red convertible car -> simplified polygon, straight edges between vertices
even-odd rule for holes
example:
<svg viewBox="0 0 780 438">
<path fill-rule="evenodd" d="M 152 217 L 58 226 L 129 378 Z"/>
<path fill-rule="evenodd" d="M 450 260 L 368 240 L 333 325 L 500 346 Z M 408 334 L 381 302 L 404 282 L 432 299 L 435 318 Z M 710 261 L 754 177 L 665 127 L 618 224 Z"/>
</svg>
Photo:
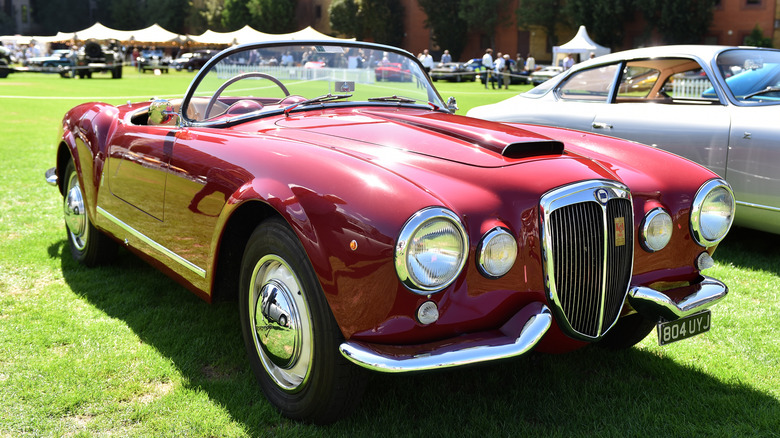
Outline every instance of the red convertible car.
<svg viewBox="0 0 780 438">
<path fill-rule="evenodd" d="M 424 371 L 516 357 L 531 351 L 562 353 L 593 343 L 610 348 L 630 348 L 657 327 L 660 344 L 672 342 L 710 330 L 710 306 L 727 295 L 726 285 L 701 273 L 713 264 L 711 255 L 732 224 L 734 201 L 730 185 L 705 168 L 662 151 L 609 137 L 548 127 L 503 124 L 454 115 L 455 99 L 443 102 L 419 63 L 411 54 L 391 47 L 355 42 L 297 41 L 240 45 L 217 54 L 198 73 L 183 98 L 113 106 L 97 102 L 81 104 L 64 115 L 55 166 L 45 177 L 62 193 L 67 237 L 73 258 L 88 266 L 109 261 L 118 244 L 127 248 L 208 301 L 235 296 L 250 364 L 268 400 L 288 417 L 319 423 L 334 421 L 356 405 L 368 370 L 391 373 Z M 352 69 L 342 58 L 356 49 L 368 60 L 390 55 L 404 59 L 413 81 L 389 85 L 377 81 L 374 62 Z M 290 52 L 299 66 L 280 67 L 261 62 Z M 305 69 L 303 60 L 315 55 L 334 68 Z"/>
</svg>

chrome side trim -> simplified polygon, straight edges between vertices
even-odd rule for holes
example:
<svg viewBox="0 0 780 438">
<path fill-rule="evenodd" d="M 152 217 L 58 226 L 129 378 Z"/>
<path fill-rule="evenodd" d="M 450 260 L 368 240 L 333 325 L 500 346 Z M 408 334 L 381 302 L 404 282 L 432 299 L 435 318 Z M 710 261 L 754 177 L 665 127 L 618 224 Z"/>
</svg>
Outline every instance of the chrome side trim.
<svg viewBox="0 0 780 438">
<path fill-rule="evenodd" d="M 751 203 L 736 200 L 736 204 L 738 205 L 755 208 L 761 209 L 774 212 L 780 212 L 780 208 L 768 206 L 767 205 Z"/>
<path fill-rule="evenodd" d="M 417 372 L 466 365 L 518 356 L 528 352 L 540 341 L 551 325 L 552 317 L 549 309 L 541 303 L 534 303 L 527 306 L 508 322 L 504 327 L 522 323 L 522 328 L 518 336 L 494 336 L 458 344 L 442 343 L 440 348 L 434 350 L 403 354 L 390 354 L 391 348 L 373 348 L 370 344 L 353 341 L 348 341 L 341 344 L 339 350 L 345 358 L 362 367 L 375 371 L 390 373 Z"/>
<path fill-rule="evenodd" d="M 628 295 L 629 302 L 634 309 L 641 314 L 652 319 L 660 317 L 670 321 L 678 319 L 701 311 L 713 305 L 726 296 L 728 292 L 727 286 L 719 280 L 703 275 L 700 282 L 680 289 L 690 289 L 690 294 L 676 303 L 666 294 L 651 288 L 642 286 L 636 286 L 631 288 Z"/>
<path fill-rule="evenodd" d="M 206 270 L 194 264 L 167 248 L 125 223 L 102 208 L 98 206 L 97 208 L 97 212 L 130 234 L 181 265 L 202 278 L 206 278 Z"/>
</svg>

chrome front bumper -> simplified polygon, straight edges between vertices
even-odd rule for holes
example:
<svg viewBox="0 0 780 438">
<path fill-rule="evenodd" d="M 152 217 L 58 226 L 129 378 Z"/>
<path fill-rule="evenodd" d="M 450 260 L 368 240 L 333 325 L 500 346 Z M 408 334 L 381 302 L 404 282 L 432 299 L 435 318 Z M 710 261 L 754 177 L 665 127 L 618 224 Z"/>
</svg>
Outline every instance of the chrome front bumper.
<svg viewBox="0 0 780 438">
<path fill-rule="evenodd" d="M 629 290 L 628 297 L 629 304 L 640 314 L 650 319 L 657 320 L 661 318 L 671 321 L 705 310 L 725 297 L 728 292 L 727 286 L 719 280 L 703 275 L 698 282 L 688 286 L 661 292 L 648 287 L 640 286 L 633 287 Z M 673 300 L 670 295 L 684 297 L 678 301 Z"/>
<path fill-rule="evenodd" d="M 432 343 L 406 346 L 372 344 L 358 341 L 348 341 L 341 344 L 339 348 L 343 356 L 357 365 L 375 371 L 393 373 L 424 371 L 473 364 L 518 356 L 529 352 L 541 340 L 552 324 L 552 314 L 547 306 L 537 301 L 526 306 L 498 330 L 476 333 Z M 726 296 L 728 289 L 725 284 L 713 278 L 702 276 L 694 284 L 662 292 L 645 286 L 634 286 L 629 290 L 627 298 L 630 305 L 639 313 L 647 318 L 657 321 L 661 319 L 672 321 L 705 310 Z M 671 297 L 684 297 L 677 301 Z"/>
<path fill-rule="evenodd" d="M 528 352 L 539 342 L 552 324 L 552 316 L 548 307 L 536 301 L 526 306 L 506 323 L 500 330 L 472 334 L 436 343 L 408 346 L 391 346 L 365 343 L 357 341 L 349 341 L 342 343 L 339 349 L 347 359 L 360 366 L 376 371 L 394 373 L 421 371 L 466 365 L 518 356 Z"/>
</svg>

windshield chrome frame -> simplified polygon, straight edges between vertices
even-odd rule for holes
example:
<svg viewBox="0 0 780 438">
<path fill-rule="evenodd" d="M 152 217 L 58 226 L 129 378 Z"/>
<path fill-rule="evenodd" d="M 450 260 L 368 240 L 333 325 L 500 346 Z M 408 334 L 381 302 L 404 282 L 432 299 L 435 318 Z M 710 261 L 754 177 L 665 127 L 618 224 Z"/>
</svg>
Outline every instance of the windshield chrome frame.
<svg viewBox="0 0 780 438">
<path fill-rule="evenodd" d="M 351 48 L 362 48 L 378 51 L 394 53 L 407 58 L 417 66 L 422 75 L 418 79 L 427 82 L 428 102 L 423 107 L 447 111 L 447 106 L 425 71 L 420 61 L 408 51 L 394 47 L 380 44 L 346 40 L 285 40 L 281 41 L 248 43 L 230 47 L 220 52 L 207 61 L 190 84 L 184 96 L 179 112 L 180 127 L 193 127 L 197 126 L 206 127 L 232 125 L 248 119 L 256 118 L 283 112 L 278 110 L 253 113 L 216 121 L 200 121 L 192 120 L 186 117 L 186 111 L 197 88 L 213 67 L 224 59 L 236 53 L 256 49 L 293 46 L 339 46 Z M 343 102 L 337 101 L 332 103 L 324 103 L 324 105 L 347 106 L 361 105 L 382 106 L 399 106 L 398 102 L 380 102 L 358 101 Z M 413 104 L 403 104 L 423 108 L 422 104 L 417 103 Z M 317 108 L 323 107 L 318 104 Z"/>
</svg>

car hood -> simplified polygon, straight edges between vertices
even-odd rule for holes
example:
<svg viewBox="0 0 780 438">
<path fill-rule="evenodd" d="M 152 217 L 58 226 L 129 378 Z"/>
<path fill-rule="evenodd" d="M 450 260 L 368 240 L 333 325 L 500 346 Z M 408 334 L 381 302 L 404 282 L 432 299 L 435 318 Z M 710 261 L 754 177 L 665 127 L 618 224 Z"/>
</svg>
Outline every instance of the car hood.
<svg viewBox="0 0 780 438">
<path fill-rule="evenodd" d="M 521 160 L 543 156 L 563 154 L 563 143 L 517 127 L 427 110 L 389 110 L 381 109 L 339 109 L 294 113 L 275 122 L 275 130 L 266 132 L 281 137 L 342 149 L 349 149 L 363 154 L 382 156 L 392 153 L 410 153 L 480 167 L 499 167 L 514 164 Z"/>
</svg>

